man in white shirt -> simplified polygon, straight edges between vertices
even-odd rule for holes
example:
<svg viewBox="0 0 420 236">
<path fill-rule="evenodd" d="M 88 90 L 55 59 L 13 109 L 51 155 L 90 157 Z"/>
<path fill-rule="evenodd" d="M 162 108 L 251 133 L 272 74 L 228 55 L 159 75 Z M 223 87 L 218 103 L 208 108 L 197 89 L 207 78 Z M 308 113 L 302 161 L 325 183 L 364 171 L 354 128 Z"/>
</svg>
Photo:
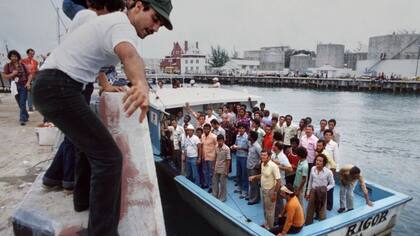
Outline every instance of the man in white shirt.
<svg viewBox="0 0 420 236">
<path fill-rule="evenodd" d="M 284 154 L 283 149 L 283 145 L 279 142 L 275 142 L 273 146 L 273 152 L 271 156 L 271 160 L 278 166 L 281 177 L 282 184 L 286 182 L 286 171 L 289 172 L 293 172 L 293 169 L 286 155 Z M 283 199 L 280 195 L 278 192 L 276 204 L 275 215 L 276 215 L 280 214 L 283 210 L 284 204 Z"/>
<path fill-rule="evenodd" d="M 324 136 L 326 145 L 325 149 L 333 159 L 336 165 L 336 168 L 338 171 L 339 167 L 339 150 L 338 145 L 333 139 L 334 132 L 331 130 L 328 129 L 324 131 Z"/>
<path fill-rule="evenodd" d="M 51 53 L 37 74 L 35 82 L 32 88 L 34 105 L 38 108 L 39 112 L 52 122 L 67 136 L 71 139 L 80 151 L 86 153 L 91 167 L 90 196 L 83 199 L 74 199 L 74 206 L 76 211 L 83 211 L 89 209 L 89 217 L 88 234 L 105 236 L 117 235 L 120 210 L 122 159 L 122 152 L 107 129 L 86 103 L 81 93 L 86 84 L 93 82 L 101 67 L 112 65 L 122 62 L 128 79 L 132 85 L 123 98 L 123 107 L 129 117 L 140 107 L 141 114 L 138 120 L 142 123 L 147 114 L 149 103 L 148 98 L 149 90 L 145 73 L 145 66 L 136 48 L 138 37 L 144 38 L 158 31 L 162 25 L 172 30 L 172 25 L 168 17 L 173 7 L 170 0 L 144 0 L 142 1 L 133 1 L 127 13 L 117 12 L 95 18 L 77 28 Z M 79 190 L 76 184 L 75 191 Z"/>
<path fill-rule="evenodd" d="M 194 134 L 194 127 L 190 124 L 189 124 L 186 129 L 187 134 L 183 140 L 182 138 L 182 149 L 184 154 L 183 157 L 185 157 L 186 165 L 186 170 L 187 178 L 192 181 L 197 185 L 200 186 L 200 178 L 198 172 L 198 168 L 197 166 L 200 162 L 199 156 L 201 144 L 200 138 L 199 138 L 195 135 Z"/>
<path fill-rule="evenodd" d="M 291 115 L 286 115 L 285 118 L 285 125 L 283 126 L 281 126 L 281 132 L 284 138 L 284 144 L 286 145 L 290 145 L 290 139 L 297 136 L 297 129 L 296 127 L 292 125 L 292 119 L 293 119 Z"/>
<path fill-rule="evenodd" d="M 328 122 L 328 130 L 329 128 L 332 132 L 333 130 L 333 137 L 334 143 L 335 141 L 338 145 L 340 144 L 341 134 L 336 127 L 336 120 L 334 119 L 330 119 Z"/>
<path fill-rule="evenodd" d="M 171 126 L 168 126 L 168 130 L 171 131 L 171 139 L 173 142 L 173 160 L 175 165 L 179 170 L 183 169 L 181 165 L 182 165 L 181 156 L 181 145 L 184 133 L 184 129 L 180 126 L 179 127 L 177 120 L 172 118 L 171 122 Z"/>
</svg>

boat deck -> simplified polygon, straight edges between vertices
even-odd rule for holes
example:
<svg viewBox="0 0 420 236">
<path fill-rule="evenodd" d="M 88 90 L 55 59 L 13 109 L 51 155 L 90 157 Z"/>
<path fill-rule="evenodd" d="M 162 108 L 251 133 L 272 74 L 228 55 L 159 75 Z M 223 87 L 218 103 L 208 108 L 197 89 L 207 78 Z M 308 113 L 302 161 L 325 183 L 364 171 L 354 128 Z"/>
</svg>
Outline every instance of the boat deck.
<svg viewBox="0 0 420 236">
<path fill-rule="evenodd" d="M 235 187 L 233 179 L 228 179 L 228 195 L 227 199 L 224 203 L 228 205 L 231 208 L 237 211 L 245 216 L 257 224 L 260 225 L 264 223 L 264 215 L 263 211 L 262 200 L 258 204 L 252 205 L 247 205 L 247 201 L 244 199 L 240 199 L 238 193 L 234 193 Z M 340 189 L 337 185 L 334 189 L 334 202 L 332 211 L 327 211 L 327 218 L 331 218 L 338 215 L 339 203 L 339 193 Z M 357 208 L 365 206 L 365 201 L 364 197 L 354 193 L 354 208 Z M 307 201 L 304 200 L 305 203 L 304 210 L 306 213 L 306 205 Z M 319 221 L 314 220 L 314 224 Z"/>
</svg>

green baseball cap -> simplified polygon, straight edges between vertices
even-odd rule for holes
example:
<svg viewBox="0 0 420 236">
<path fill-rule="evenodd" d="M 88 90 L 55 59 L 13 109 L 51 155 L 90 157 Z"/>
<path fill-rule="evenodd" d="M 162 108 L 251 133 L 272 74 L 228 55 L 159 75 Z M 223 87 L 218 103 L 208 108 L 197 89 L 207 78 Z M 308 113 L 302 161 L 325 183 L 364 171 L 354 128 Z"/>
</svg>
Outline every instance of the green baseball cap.
<svg viewBox="0 0 420 236">
<path fill-rule="evenodd" d="M 168 30 L 172 30 L 173 28 L 173 26 L 170 20 L 170 18 L 169 16 L 171 11 L 173 7 L 172 6 L 171 0 L 143 0 L 143 2 L 148 3 L 149 3 L 154 10 L 162 17 L 164 21 L 163 24 Z"/>
</svg>

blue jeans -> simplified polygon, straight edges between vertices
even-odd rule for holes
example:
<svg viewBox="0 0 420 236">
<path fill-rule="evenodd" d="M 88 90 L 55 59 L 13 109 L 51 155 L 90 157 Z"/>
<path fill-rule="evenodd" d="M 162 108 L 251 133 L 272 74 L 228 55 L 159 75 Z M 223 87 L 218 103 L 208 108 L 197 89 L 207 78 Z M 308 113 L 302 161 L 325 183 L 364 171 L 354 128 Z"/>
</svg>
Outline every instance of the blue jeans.
<svg viewBox="0 0 420 236">
<path fill-rule="evenodd" d="M 29 118 L 29 115 L 26 108 L 26 104 L 27 100 L 28 92 L 24 85 L 20 84 L 17 84 L 17 89 L 18 93 L 15 97 L 20 109 L 20 116 L 19 121 L 22 122 L 27 122 Z"/>
<path fill-rule="evenodd" d="M 212 185 L 212 179 L 214 170 L 213 165 L 214 167 L 214 161 L 204 161 L 203 165 L 204 181 L 204 185 L 209 187 L 210 189 Z"/>
<path fill-rule="evenodd" d="M 43 178 L 43 183 L 48 186 L 61 186 L 66 189 L 73 189 L 74 182 L 75 154 L 75 148 L 72 142 L 66 137 L 65 137 L 58 150 L 50 166 L 47 170 Z"/>
<path fill-rule="evenodd" d="M 42 70 L 37 73 L 32 90 L 33 94 L 33 101 L 39 112 L 56 125 L 68 138 L 75 146 L 79 150 L 84 154 L 83 162 L 76 163 L 75 172 L 75 182 L 73 198 L 75 210 L 80 211 L 89 209 L 88 235 L 114 236 L 118 234 L 118 227 L 120 212 L 121 182 L 122 164 L 122 154 L 112 136 L 96 114 L 88 106 L 82 93 L 83 85 L 77 82 L 64 73 L 58 70 Z"/>
<path fill-rule="evenodd" d="M 28 92 L 28 96 L 27 100 L 28 108 L 29 110 L 33 110 L 33 105 L 31 92 L 29 90 Z"/>
<path fill-rule="evenodd" d="M 63 11 L 67 17 L 68 17 L 72 20 L 78 12 L 85 9 L 85 7 L 74 3 L 72 0 L 64 0 L 62 5 Z"/>
<path fill-rule="evenodd" d="M 237 160 L 236 159 L 237 165 L 238 184 L 239 188 L 240 186 L 241 191 L 247 193 L 248 191 L 248 180 L 247 163 L 247 157 L 236 156 Z"/>
<path fill-rule="evenodd" d="M 197 162 L 196 164 L 197 158 L 198 157 L 187 157 L 186 160 L 186 170 L 187 178 L 191 181 L 193 181 L 196 185 L 200 186 L 200 178 L 198 173 Z"/>
</svg>

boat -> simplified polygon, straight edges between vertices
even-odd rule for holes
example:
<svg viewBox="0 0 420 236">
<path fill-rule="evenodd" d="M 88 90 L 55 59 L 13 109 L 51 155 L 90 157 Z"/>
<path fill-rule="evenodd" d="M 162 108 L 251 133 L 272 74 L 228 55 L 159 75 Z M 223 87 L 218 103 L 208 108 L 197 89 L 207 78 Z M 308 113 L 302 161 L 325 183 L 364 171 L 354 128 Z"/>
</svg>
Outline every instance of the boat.
<svg viewBox="0 0 420 236">
<path fill-rule="evenodd" d="M 235 171 L 235 158 L 232 159 L 232 171 L 228 179 L 228 196 L 226 201 L 222 202 L 215 198 L 209 193 L 195 184 L 179 173 L 173 165 L 169 164 L 167 160 L 160 155 L 161 146 L 160 137 L 162 120 L 170 114 L 174 115 L 178 111 L 183 110 L 185 115 L 185 106 L 187 102 L 194 111 L 203 111 L 208 105 L 217 106 L 228 103 L 238 103 L 245 104 L 249 108 L 254 106 L 260 97 L 252 95 L 246 92 L 235 91 L 219 88 L 165 88 L 150 91 L 150 107 L 148 115 L 150 132 L 157 171 L 166 172 L 165 175 L 173 181 L 181 198 L 198 212 L 213 227 L 223 235 L 260 235 L 273 235 L 261 226 L 264 222 L 263 208 L 262 203 L 249 206 L 245 200 L 239 199 L 238 195 L 233 192 L 235 188 L 233 180 Z M 334 190 L 334 209 L 327 212 L 327 219 L 322 221 L 315 220 L 313 224 L 304 227 L 298 235 L 335 235 L 339 236 L 384 235 L 389 235 L 396 224 L 399 216 L 404 207 L 412 198 L 408 196 L 377 184 L 366 181 L 370 199 L 375 203 L 372 207 L 366 205 L 360 185 L 356 185 L 354 193 L 354 210 L 340 214 L 337 213 L 339 202 L 339 181 L 337 181 Z"/>
</svg>

